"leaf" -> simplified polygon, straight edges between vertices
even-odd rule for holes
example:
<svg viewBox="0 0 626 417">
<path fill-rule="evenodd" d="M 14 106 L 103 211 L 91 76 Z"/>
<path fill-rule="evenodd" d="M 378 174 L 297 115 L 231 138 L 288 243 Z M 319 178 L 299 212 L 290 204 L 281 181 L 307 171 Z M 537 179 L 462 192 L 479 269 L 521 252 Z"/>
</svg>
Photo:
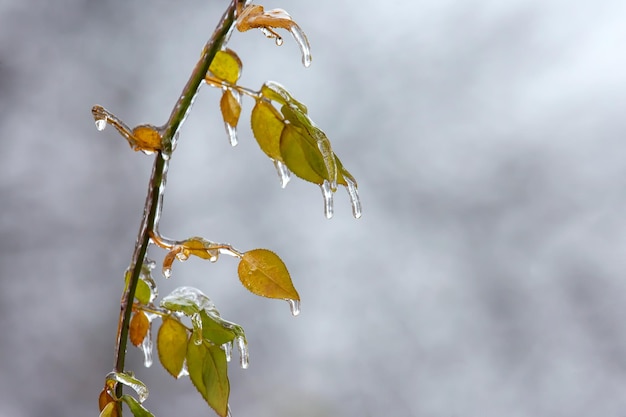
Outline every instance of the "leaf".
<svg viewBox="0 0 626 417">
<path fill-rule="evenodd" d="M 154 415 L 140 404 L 135 398 L 129 395 L 125 394 L 126 395 L 122 395 L 121 400 L 125 402 L 129 408 L 132 413 L 134 417 L 154 417 Z"/>
<path fill-rule="evenodd" d="M 236 127 L 241 113 L 241 106 L 238 100 L 234 96 L 230 89 L 226 89 L 224 92 L 220 101 L 220 107 L 225 123 L 226 123 L 233 127 Z"/>
<path fill-rule="evenodd" d="M 219 346 L 232 341 L 236 337 L 236 333 L 232 330 L 224 326 L 214 319 L 214 317 L 203 310 L 200 313 L 202 324 L 202 333 L 203 337 L 212 343 Z"/>
<path fill-rule="evenodd" d="M 234 85 L 241 75 L 242 63 L 236 53 L 230 49 L 226 49 L 218 51 L 210 65 L 209 70 L 215 77 L 227 82 Z"/>
<path fill-rule="evenodd" d="M 282 160 L 280 149 L 280 139 L 284 126 L 283 118 L 273 105 L 266 101 L 258 99 L 251 113 L 251 127 L 255 138 L 261 149 L 266 155 L 275 160 Z"/>
<path fill-rule="evenodd" d="M 161 149 L 162 136 L 157 127 L 150 125 L 139 125 L 132 130 L 132 135 L 134 139 L 134 143 L 132 145 L 134 150 L 139 150 L 153 152 Z"/>
<path fill-rule="evenodd" d="M 135 293 L 135 299 L 140 303 L 145 305 L 150 302 L 151 295 L 151 291 L 148 285 L 143 279 L 139 279 L 137 285 Z"/>
<path fill-rule="evenodd" d="M 129 336 L 131 343 L 135 346 L 139 346 L 143 341 L 147 333 L 150 326 L 150 322 L 144 312 L 138 310 L 133 316 L 130 321 L 129 328 Z"/>
<path fill-rule="evenodd" d="M 186 240 L 182 243 L 182 251 L 185 257 L 192 255 L 199 257 L 203 259 L 207 259 L 214 262 L 219 255 L 219 251 L 216 247 L 215 243 L 200 237 L 193 237 Z"/>
<path fill-rule="evenodd" d="M 100 414 L 99 417 L 118 417 L 119 415 L 119 408 L 117 403 L 115 402 L 110 402 L 102 409 Z"/>
<path fill-rule="evenodd" d="M 261 87 L 261 95 L 266 98 L 270 100 L 275 101 L 283 105 L 287 104 L 296 106 L 302 113 L 307 114 L 308 112 L 307 107 L 303 104 L 297 100 L 287 91 L 285 87 L 278 83 L 273 81 L 268 81 Z"/>
<path fill-rule="evenodd" d="M 105 383 L 109 386 L 111 386 L 107 384 L 114 383 L 120 383 L 133 389 L 137 393 L 140 403 L 144 401 L 148 398 L 149 392 L 145 384 L 141 381 L 133 376 L 132 373 L 120 372 L 111 371 L 105 378 Z"/>
<path fill-rule="evenodd" d="M 177 379 L 182 369 L 184 362 L 187 350 L 188 339 L 187 328 L 175 318 L 170 317 L 166 317 L 158 331 L 157 340 L 157 348 L 160 361 L 167 372 Z"/>
<path fill-rule="evenodd" d="M 193 384 L 205 400 L 216 412 L 220 417 L 226 417 L 228 413 L 228 402 L 230 387 L 227 372 L 227 363 L 225 353 L 219 346 L 211 345 L 204 343 L 198 345 L 189 342 L 187 350 L 187 366 L 190 378 Z"/>
<path fill-rule="evenodd" d="M 294 287 L 287 269 L 285 265 L 279 257 L 273 252 L 266 249 L 255 249 L 244 253 L 238 267 L 238 275 L 243 285 L 254 294 L 270 298 L 284 299 L 289 300 L 300 300 L 299 295 Z"/>
<path fill-rule="evenodd" d="M 324 162 L 315 146 L 306 138 L 306 131 L 291 125 L 286 125 L 281 136 L 280 145 L 280 149 L 283 161 L 290 171 L 303 180 L 311 182 L 320 185 L 323 183 L 325 174 L 327 175 Z"/>
<path fill-rule="evenodd" d="M 104 388 L 101 392 L 99 396 L 98 402 L 99 404 L 99 410 L 102 411 L 108 403 L 115 402 L 115 401 L 108 392 L 107 388 Z"/>
</svg>

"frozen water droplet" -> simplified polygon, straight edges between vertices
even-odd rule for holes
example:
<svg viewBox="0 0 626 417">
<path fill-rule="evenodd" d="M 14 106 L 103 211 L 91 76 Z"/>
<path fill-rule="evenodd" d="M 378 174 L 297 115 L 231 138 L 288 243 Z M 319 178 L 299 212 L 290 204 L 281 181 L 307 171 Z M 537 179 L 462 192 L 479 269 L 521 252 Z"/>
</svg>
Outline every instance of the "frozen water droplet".
<svg viewBox="0 0 626 417">
<path fill-rule="evenodd" d="M 167 161 L 170 159 L 171 155 L 171 154 L 166 152 L 163 152 L 162 151 L 161 156 L 163 160 Z M 142 151 L 143 153 L 147 155 L 151 155 L 155 153 L 153 151 L 143 150 Z"/>
<path fill-rule="evenodd" d="M 287 300 L 290 306 L 291 314 L 294 316 L 298 316 L 300 313 L 300 300 L 297 300 L 289 299 Z"/>
<path fill-rule="evenodd" d="M 283 40 L 282 37 L 278 36 L 277 36 L 275 40 L 275 42 L 277 46 L 281 46 L 283 44 Z"/>
<path fill-rule="evenodd" d="M 242 369 L 247 369 L 249 364 L 248 350 L 247 343 L 245 336 L 239 334 L 234 340 L 234 342 L 237 346 L 239 352 L 240 358 L 240 365 Z"/>
<path fill-rule="evenodd" d="M 147 368 L 151 367 L 153 360 L 152 356 L 153 348 L 153 343 L 151 337 L 151 332 L 150 327 L 141 345 L 141 349 L 144 355 L 144 366 Z"/>
<path fill-rule="evenodd" d="M 361 204 L 357 188 L 356 183 L 348 178 L 345 179 L 347 185 L 347 189 L 349 194 L 352 207 L 352 211 L 353 215 L 357 219 L 361 217 L 362 211 Z"/>
<path fill-rule="evenodd" d="M 95 124 L 96 128 L 98 131 L 103 131 L 106 127 L 107 123 L 107 119 L 106 117 L 104 118 L 95 120 Z"/>
<path fill-rule="evenodd" d="M 167 279 L 168 279 L 172 276 L 172 272 L 171 268 L 167 267 L 164 267 L 162 271 L 163 276 Z"/>
<path fill-rule="evenodd" d="M 202 321 L 201 317 L 199 313 L 198 313 L 191 315 L 191 320 L 193 328 L 193 331 L 192 336 L 194 344 L 197 346 L 201 345 L 203 340 L 202 329 Z"/>
<path fill-rule="evenodd" d="M 311 49 L 307 37 L 298 25 L 295 24 L 291 26 L 290 31 L 301 51 L 302 55 L 302 62 L 305 67 L 310 67 L 312 60 Z"/>
<path fill-rule="evenodd" d="M 176 253 L 176 257 L 179 261 L 183 262 L 187 260 L 188 260 L 189 256 L 189 254 L 188 254 L 183 251 Z"/>
<path fill-rule="evenodd" d="M 274 163 L 275 167 L 280 179 L 282 188 L 285 188 L 289 182 L 291 178 L 291 173 L 287 166 L 282 162 L 278 160 L 274 160 Z"/>
<path fill-rule="evenodd" d="M 236 126 L 231 126 L 228 122 L 224 122 L 225 126 L 229 139 L 229 141 L 232 147 L 233 147 L 237 146 L 238 142 L 237 134 L 237 130 Z"/>
<path fill-rule="evenodd" d="M 333 209 L 333 194 L 329 180 L 324 180 L 323 184 L 320 187 L 322 191 L 324 200 L 324 212 L 327 219 L 333 218 L 334 207 Z"/>
<path fill-rule="evenodd" d="M 228 342 L 224 344 L 223 343 L 222 348 L 225 352 L 225 354 L 227 362 L 230 362 L 231 360 L 232 348 L 232 342 Z"/>
</svg>

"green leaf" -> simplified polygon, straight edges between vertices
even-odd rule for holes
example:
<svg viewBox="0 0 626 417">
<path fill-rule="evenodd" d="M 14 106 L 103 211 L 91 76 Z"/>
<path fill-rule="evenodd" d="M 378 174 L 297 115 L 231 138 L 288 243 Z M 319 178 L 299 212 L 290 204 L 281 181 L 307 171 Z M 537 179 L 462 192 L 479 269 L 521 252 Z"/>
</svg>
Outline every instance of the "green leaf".
<svg viewBox="0 0 626 417">
<path fill-rule="evenodd" d="M 212 343 L 219 346 L 232 341 L 237 336 L 236 332 L 229 328 L 224 326 L 225 321 L 218 317 L 216 319 L 213 315 L 209 315 L 206 311 L 201 311 L 200 315 L 202 323 L 202 333 L 203 337 Z"/>
<path fill-rule="evenodd" d="M 186 327 L 176 319 L 172 317 L 166 317 L 158 331 L 157 340 L 157 349 L 160 361 L 163 366 L 174 378 L 178 378 L 183 366 L 187 351 L 188 337 L 188 331 Z"/>
<path fill-rule="evenodd" d="M 235 84 L 241 74 L 242 63 L 236 53 L 230 49 L 226 49 L 217 52 L 208 70 L 216 77 L 231 84 Z"/>
<path fill-rule="evenodd" d="M 226 417 L 228 412 L 228 402 L 230 387 L 227 372 L 227 363 L 225 353 L 219 346 L 211 345 L 205 342 L 198 345 L 189 342 L 187 350 L 187 366 L 190 378 L 193 384 L 211 408 L 213 408 L 219 416 Z"/>
<path fill-rule="evenodd" d="M 266 249 L 255 249 L 244 253 L 238 267 L 238 273 L 240 280 L 245 287 L 254 294 L 270 298 L 290 300 L 300 300 L 299 294 L 294 287 L 287 269 L 282 260 L 273 252 Z"/>
<path fill-rule="evenodd" d="M 280 149 L 280 140 L 284 125 L 283 118 L 273 105 L 266 101 L 258 99 L 251 113 L 251 127 L 255 138 L 261 149 L 266 155 L 275 160 L 282 160 Z"/>
<path fill-rule="evenodd" d="M 133 397 L 129 395 L 125 394 L 126 395 L 122 395 L 121 400 L 125 402 L 134 416 L 135 417 L 154 417 L 152 413 L 145 408 Z"/>
<path fill-rule="evenodd" d="M 261 87 L 261 95 L 266 98 L 281 104 L 282 105 L 288 104 L 297 107 L 302 113 L 307 114 L 308 112 L 307 107 L 303 104 L 295 99 L 281 84 L 272 81 L 268 81 Z"/>
<path fill-rule="evenodd" d="M 192 295 L 180 289 L 185 287 L 180 287 L 162 299 L 160 303 L 161 307 L 165 308 L 173 312 L 181 312 L 187 316 L 191 316 L 196 313 L 198 313 L 201 309 L 196 298 Z"/>
<path fill-rule="evenodd" d="M 139 303 L 143 304 L 147 304 L 150 302 L 151 294 L 150 288 L 146 282 L 142 279 L 139 279 L 137 285 L 135 293 L 135 298 Z"/>
<path fill-rule="evenodd" d="M 327 175 L 326 168 L 317 148 L 308 140 L 306 131 L 290 124 L 285 126 L 281 136 L 280 145 L 280 149 L 283 161 L 290 171 L 300 178 L 306 181 L 321 185 Z"/>
</svg>

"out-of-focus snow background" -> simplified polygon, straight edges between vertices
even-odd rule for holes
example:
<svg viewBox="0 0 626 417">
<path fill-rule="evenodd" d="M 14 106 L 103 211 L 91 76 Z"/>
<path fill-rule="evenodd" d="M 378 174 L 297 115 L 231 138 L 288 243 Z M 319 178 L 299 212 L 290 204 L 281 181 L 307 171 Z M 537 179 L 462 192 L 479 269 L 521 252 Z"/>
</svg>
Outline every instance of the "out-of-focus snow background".
<svg viewBox="0 0 626 417">
<path fill-rule="evenodd" d="M 337 193 L 335 219 L 324 220 L 320 190 L 296 179 L 281 191 L 273 167 L 257 146 L 247 126 L 251 102 L 245 101 L 238 147 L 231 149 L 218 114 L 219 92 L 203 87 L 172 160 L 162 228 L 164 234 L 180 239 L 196 235 L 232 244 L 242 250 L 269 247 L 285 259 L 303 300 L 301 316 L 293 319 L 285 302 L 256 298 L 238 284 L 235 260 L 225 257 L 215 265 L 195 259 L 175 266 L 172 280 L 158 279 L 161 295 L 180 285 L 196 285 L 213 298 L 224 317 L 246 327 L 251 351 L 250 369 L 231 368 L 231 405 L 235 416 L 508 416 L 626 416 L 626 116 L 626 3 L 622 1 L 397 1 L 271 1 L 264 6 L 286 8 L 307 33 L 313 48 L 313 67 L 304 70 L 296 44 L 287 34 L 280 49 L 257 32 L 234 33 L 231 44 L 245 63 L 241 84 L 257 89 L 267 78 L 280 82 L 309 107 L 312 118 L 325 130 L 346 166 L 359 180 L 365 215 L 354 221 L 346 192 Z M 97 396 L 111 367 L 123 272 L 129 262 L 145 196 L 152 158 L 134 153 L 112 129 L 97 133 L 89 110 L 93 104 L 102 104 L 130 124 L 163 124 L 227 2 L 144 0 L 128 2 L 1 0 L 0 15 L 0 416 L 97 416 Z M 188 380 L 175 381 L 157 364 L 145 370 L 138 350 L 132 348 L 129 364 L 152 391 L 145 405 L 159 416 L 212 414 Z"/>
</svg>

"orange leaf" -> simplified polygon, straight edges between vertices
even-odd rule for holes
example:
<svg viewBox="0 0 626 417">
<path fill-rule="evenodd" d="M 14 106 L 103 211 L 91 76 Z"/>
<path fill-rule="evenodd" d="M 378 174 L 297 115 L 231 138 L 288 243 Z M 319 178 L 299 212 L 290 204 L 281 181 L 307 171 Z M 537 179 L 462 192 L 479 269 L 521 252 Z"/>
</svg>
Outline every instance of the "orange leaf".
<svg viewBox="0 0 626 417">
<path fill-rule="evenodd" d="M 129 329 L 129 336 L 131 343 L 135 346 L 139 346 L 143 341 L 147 333 L 150 326 L 150 323 L 146 315 L 142 311 L 138 311 L 140 312 L 135 313 L 130 322 Z"/>
</svg>

